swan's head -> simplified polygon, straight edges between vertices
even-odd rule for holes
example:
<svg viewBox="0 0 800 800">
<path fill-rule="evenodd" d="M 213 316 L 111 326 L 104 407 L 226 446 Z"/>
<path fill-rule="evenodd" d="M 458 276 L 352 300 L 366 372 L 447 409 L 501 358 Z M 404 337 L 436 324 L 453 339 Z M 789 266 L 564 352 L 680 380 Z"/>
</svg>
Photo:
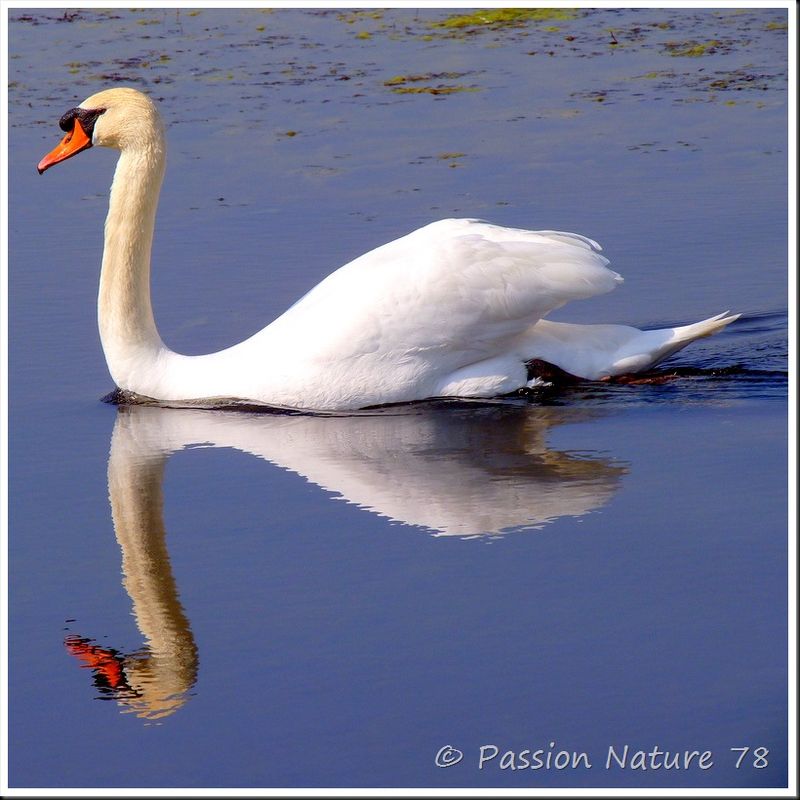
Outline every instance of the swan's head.
<svg viewBox="0 0 800 800">
<path fill-rule="evenodd" d="M 163 126 L 155 104 L 148 96 L 132 88 L 114 88 L 96 93 L 65 113 L 58 124 L 67 134 L 60 143 L 40 161 L 37 168 L 40 174 L 53 165 L 65 160 L 94 145 L 110 147 L 121 150 L 159 146 L 163 140 Z"/>
</svg>

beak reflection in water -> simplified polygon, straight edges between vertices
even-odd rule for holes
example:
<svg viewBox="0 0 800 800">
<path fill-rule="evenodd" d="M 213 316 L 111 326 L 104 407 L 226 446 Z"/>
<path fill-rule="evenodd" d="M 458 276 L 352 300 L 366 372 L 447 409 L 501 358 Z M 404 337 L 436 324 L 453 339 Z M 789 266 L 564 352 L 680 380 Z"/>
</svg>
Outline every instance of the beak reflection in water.
<svg viewBox="0 0 800 800">
<path fill-rule="evenodd" d="M 618 488 L 627 468 L 606 458 L 550 449 L 546 440 L 551 428 L 562 424 L 588 422 L 599 414 L 597 410 L 551 407 L 471 404 L 443 409 L 417 405 L 346 416 L 316 416 L 243 413 L 121 405 L 114 428 L 108 467 L 108 486 L 116 537 L 121 549 L 124 585 L 132 601 L 135 620 L 146 642 L 139 650 L 128 655 L 76 635 L 67 636 L 65 647 L 93 674 L 100 696 L 116 700 L 124 709 L 150 721 L 168 717 L 185 704 L 197 679 L 198 651 L 171 568 L 163 518 L 162 477 L 169 454 L 187 448 L 217 447 L 238 449 L 294 473 L 362 509 L 393 521 L 424 528 L 436 536 L 481 537 L 538 529 L 562 517 L 579 517 L 606 504 Z"/>
</svg>

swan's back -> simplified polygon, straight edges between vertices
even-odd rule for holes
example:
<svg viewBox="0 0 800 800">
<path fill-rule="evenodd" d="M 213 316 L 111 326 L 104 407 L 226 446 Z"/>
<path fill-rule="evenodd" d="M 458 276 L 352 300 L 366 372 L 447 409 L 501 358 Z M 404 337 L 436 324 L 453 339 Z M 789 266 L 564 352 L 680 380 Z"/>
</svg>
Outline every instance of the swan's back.
<svg viewBox="0 0 800 800">
<path fill-rule="evenodd" d="M 495 355 L 498 344 L 519 335 L 546 314 L 572 300 L 609 292 L 623 279 L 606 267 L 608 262 L 595 242 L 576 234 L 547 231 L 536 232 L 502 227 L 471 219 L 451 219 L 435 222 L 371 251 L 333 272 L 267 328 L 293 338 L 289 346 L 297 357 L 339 359 L 377 353 L 387 356 L 424 356 L 437 362 L 437 367 L 459 368 L 475 359 Z"/>
</svg>

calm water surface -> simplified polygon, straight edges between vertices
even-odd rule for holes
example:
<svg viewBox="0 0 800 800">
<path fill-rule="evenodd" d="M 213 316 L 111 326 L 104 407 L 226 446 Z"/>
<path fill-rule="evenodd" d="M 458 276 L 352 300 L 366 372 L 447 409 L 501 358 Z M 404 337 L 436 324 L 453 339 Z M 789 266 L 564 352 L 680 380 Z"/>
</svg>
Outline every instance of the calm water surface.
<svg viewBox="0 0 800 800">
<path fill-rule="evenodd" d="M 574 786 L 783 786 L 787 780 L 786 566 L 786 12 L 779 9 L 583 11 L 570 18 L 521 21 L 517 26 L 437 27 L 446 11 L 45 10 L 10 11 L 10 778 L 12 787 Z M 676 379 L 662 385 L 593 387 L 548 392 L 528 403 L 417 405 L 339 418 L 110 406 L 99 401 L 110 389 L 93 313 L 113 153 L 93 149 L 38 178 L 34 165 L 57 141 L 61 113 L 109 85 L 134 85 L 161 100 L 171 151 L 154 244 L 154 306 L 163 337 L 176 350 L 197 354 L 226 346 L 258 330 L 336 266 L 440 216 L 474 216 L 511 226 L 578 231 L 599 240 L 627 283 L 613 294 L 563 308 L 553 318 L 650 326 L 689 322 L 729 308 L 745 314 L 734 327 L 679 354 Z M 712 750 L 710 770 L 604 769 L 609 745 L 634 750 Z M 504 750 L 586 751 L 592 769 L 499 769 L 500 757 L 478 769 L 479 748 L 490 743 Z M 464 751 L 461 763 L 440 769 L 433 759 L 445 744 Z M 766 766 L 757 769 L 751 753 L 736 770 L 737 747 L 767 748 Z"/>
</svg>

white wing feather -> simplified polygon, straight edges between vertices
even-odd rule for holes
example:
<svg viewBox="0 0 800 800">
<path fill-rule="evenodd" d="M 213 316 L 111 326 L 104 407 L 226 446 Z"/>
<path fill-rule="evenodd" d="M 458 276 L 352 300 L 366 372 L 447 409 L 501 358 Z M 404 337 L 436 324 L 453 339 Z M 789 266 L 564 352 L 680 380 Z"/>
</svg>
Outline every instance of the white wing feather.
<svg viewBox="0 0 800 800">
<path fill-rule="evenodd" d="M 442 220 L 365 254 L 331 274 L 269 327 L 283 339 L 292 330 L 294 357 L 339 359 L 373 353 L 396 357 L 426 353 L 453 354 L 452 369 L 495 354 L 499 345 L 519 335 L 546 314 L 570 301 L 611 291 L 623 279 L 606 267 L 607 261 L 594 241 L 575 234 L 548 231 L 534 232 L 500 227 L 474 220 Z"/>
</svg>

